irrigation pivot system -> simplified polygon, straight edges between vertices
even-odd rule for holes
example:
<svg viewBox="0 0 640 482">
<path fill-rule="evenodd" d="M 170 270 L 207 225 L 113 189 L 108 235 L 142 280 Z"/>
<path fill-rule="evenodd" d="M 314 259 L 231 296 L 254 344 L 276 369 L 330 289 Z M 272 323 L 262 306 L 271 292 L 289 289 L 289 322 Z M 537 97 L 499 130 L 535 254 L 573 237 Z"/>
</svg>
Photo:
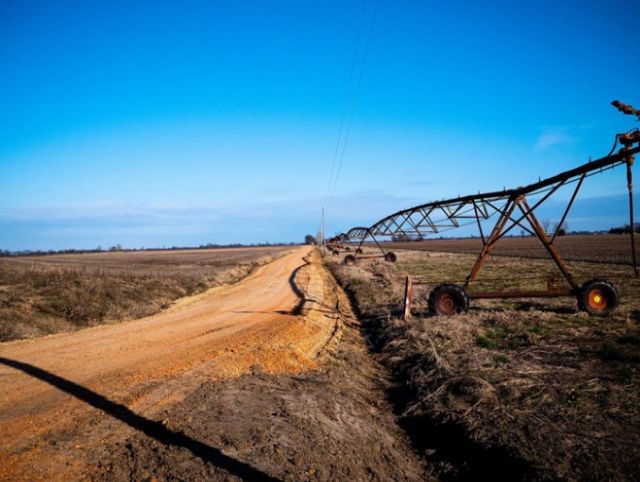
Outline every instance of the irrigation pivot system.
<svg viewBox="0 0 640 482">
<path fill-rule="evenodd" d="M 557 250 L 554 243 L 585 180 L 606 170 L 625 165 L 629 198 L 629 207 L 631 255 L 635 277 L 639 276 L 638 262 L 634 241 L 634 225 L 632 179 L 632 168 L 634 157 L 640 150 L 640 132 L 637 128 L 616 136 L 614 146 L 607 156 L 584 164 L 551 177 L 526 186 L 436 201 L 402 210 L 385 217 L 368 228 L 357 227 L 342 235 L 341 242 L 359 242 L 356 252 L 345 257 L 345 264 L 355 264 L 362 256 L 362 246 L 368 238 L 372 239 L 386 260 L 395 261 L 395 254 L 384 250 L 378 239 L 391 237 L 407 239 L 421 239 L 426 236 L 445 232 L 469 224 L 477 225 L 482 244 L 482 248 L 463 285 L 441 284 L 432 290 L 429 297 L 429 308 L 434 314 L 449 315 L 467 311 L 470 299 L 549 297 L 577 297 L 579 308 L 592 314 L 608 314 L 614 311 L 620 298 L 614 285 L 605 280 L 593 279 L 579 286 Z M 495 244 L 517 227 L 540 241 L 566 281 L 566 288 L 549 288 L 545 290 L 476 291 L 472 289 L 475 280 Z M 571 187 L 572 191 L 561 218 L 552 233 L 547 233 L 536 216 L 536 210 L 563 187 Z M 640 121 L 640 110 L 614 100 L 613 105 L 623 113 L 636 116 Z M 490 223 L 490 229 L 483 229 L 483 222 Z"/>
<path fill-rule="evenodd" d="M 331 252 L 335 255 L 339 255 L 340 251 L 346 249 L 345 242 L 349 240 L 345 233 L 341 233 L 325 241 L 325 247 Z"/>
</svg>

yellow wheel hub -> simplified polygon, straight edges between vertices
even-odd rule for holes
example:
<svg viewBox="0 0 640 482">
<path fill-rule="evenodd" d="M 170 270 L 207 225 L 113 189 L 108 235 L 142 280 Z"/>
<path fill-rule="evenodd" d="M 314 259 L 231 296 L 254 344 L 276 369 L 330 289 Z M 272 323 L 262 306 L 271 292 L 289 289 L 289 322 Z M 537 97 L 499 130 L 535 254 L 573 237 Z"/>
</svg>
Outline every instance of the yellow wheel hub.
<svg viewBox="0 0 640 482">
<path fill-rule="evenodd" d="M 599 289 L 592 289 L 588 294 L 587 301 L 590 308 L 596 310 L 600 311 L 606 309 L 608 305 L 608 300 L 604 293 Z"/>
</svg>

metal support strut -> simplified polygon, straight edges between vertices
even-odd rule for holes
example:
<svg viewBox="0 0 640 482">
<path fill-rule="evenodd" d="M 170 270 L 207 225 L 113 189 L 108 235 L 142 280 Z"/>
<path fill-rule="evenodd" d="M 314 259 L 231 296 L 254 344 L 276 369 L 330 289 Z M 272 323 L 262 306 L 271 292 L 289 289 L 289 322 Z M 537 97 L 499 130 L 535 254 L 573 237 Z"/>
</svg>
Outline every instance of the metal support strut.
<svg viewBox="0 0 640 482">
<path fill-rule="evenodd" d="M 632 260 L 633 271 L 636 278 L 640 278 L 640 271 L 638 266 L 635 242 L 634 208 L 633 195 L 633 189 L 632 168 L 634 161 L 634 156 L 630 155 L 627 159 L 626 166 L 627 182 L 629 201 L 630 236 Z"/>
</svg>

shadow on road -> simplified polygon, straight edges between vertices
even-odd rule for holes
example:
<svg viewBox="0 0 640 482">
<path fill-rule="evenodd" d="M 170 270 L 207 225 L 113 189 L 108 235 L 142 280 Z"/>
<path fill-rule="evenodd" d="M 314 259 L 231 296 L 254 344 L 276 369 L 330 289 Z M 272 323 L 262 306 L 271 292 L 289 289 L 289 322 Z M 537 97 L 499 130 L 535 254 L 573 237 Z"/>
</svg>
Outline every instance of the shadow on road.
<svg viewBox="0 0 640 482">
<path fill-rule="evenodd" d="M 253 310 L 236 310 L 231 313 L 238 314 L 264 314 L 273 315 L 294 316 L 298 316 L 290 310 L 259 311 Z M 336 308 L 330 310 L 328 309 L 315 309 L 314 311 L 330 316 L 335 317 L 336 315 Z M 315 302 L 315 300 L 308 297 L 305 301 Z M 327 306 L 326 304 L 322 306 Z"/>
<path fill-rule="evenodd" d="M 300 289 L 295 280 L 296 276 L 300 269 L 308 265 L 308 261 L 304 258 L 305 264 L 299 266 L 294 270 L 292 272 L 288 280 L 291 288 L 296 295 L 299 299 L 297 304 L 291 312 L 291 314 L 296 315 L 301 314 L 306 299 L 304 291 Z"/>
<path fill-rule="evenodd" d="M 47 383 L 110 415 L 163 444 L 186 448 L 195 456 L 206 462 L 213 464 L 236 476 L 248 481 L 276 481 L 279 480 L 247 464 L 234 459 L 224 454 L 219 450 L 192 438 L 181 432 L 174 431 L 167 428 L 160 422 L 151 420 L 137 414 L 125 406 L 114 402 L 101 395 L 71 381 L 65 379 L 35 366 L 14 360 L 0 357 L 0 363 L 23 372 Z"/>
<path fill-rule="evenodd" d="M 296 277 L 300 269 L 310 264 L 307 257 L 303 258 L 305 263 L 299 266 L 294 270 L 292 272 L 288 280 L 292 290 L 299 299 L 297 305 L 288 313 L 282 313 L 285 314 L 300 315 L 306 302 L 314 302 L 326 309 L 324 310 L 318 310 L 326 314 L 335 315 L 338 306 L 330 306 L 323 302 L 322 301 L 307 297 L 304 291 L 300 288 L 296 282 Z"/>
</svg>

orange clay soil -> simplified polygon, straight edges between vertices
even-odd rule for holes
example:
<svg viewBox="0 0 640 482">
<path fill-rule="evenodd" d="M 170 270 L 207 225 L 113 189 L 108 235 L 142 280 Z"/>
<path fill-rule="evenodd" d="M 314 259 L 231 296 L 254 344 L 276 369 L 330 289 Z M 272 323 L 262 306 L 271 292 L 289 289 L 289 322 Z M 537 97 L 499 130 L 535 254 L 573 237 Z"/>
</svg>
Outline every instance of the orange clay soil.
<svg viewBox="0 0 640 482">
<path fill-rule="evenodd" d="M 206 381 L 238 376 L 258 369 L 267 373 L 297 373 L 316 367 L 324 347 L 338 332 L 333 308 L 336 302 L 334 289 L 316 251 L 304 246 L 264 266 L 237 284 L 215 288 L 202 294 L 180 300 L 164 312 L 138 320 L 35 339 L 0 344 L 0 480 L 46 480 L 75 478 L 90 470 L 83 455 L 103 444 L 108 444 L 129 436 L 132 429 L 125 424 L 113 424 L 99 411 L 69 393 L 53 386 L 44 373 L 28 368 L 35 367 L 80 386 L 146 417 L 158 416 L 168 405 L 178 402 Z"/>
</svg>

